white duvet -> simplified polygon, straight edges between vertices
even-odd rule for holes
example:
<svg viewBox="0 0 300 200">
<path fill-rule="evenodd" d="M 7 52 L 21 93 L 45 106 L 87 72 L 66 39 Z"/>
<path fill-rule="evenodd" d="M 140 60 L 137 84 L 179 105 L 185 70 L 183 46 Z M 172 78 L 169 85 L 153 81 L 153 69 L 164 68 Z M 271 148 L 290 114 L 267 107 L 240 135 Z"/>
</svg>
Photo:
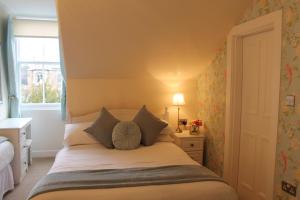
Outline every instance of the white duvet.
<svg viewBox="0 0 300 200">
<path fill-rule="evenodd" d="M 9 142 L 7 141 L 0 144 L 0 171 L 9 165 L 10 163 L 13 159 L 14 155 L 14 148 L 12 144 Z"/>
<path fill-rule="evenodd" d="M 101 169 L 131 168 L 136 167 L 150 167 L 172 165 L 199 165 L 194 161 L 182 150 L 172 143 L 163 142 L 159 142 L 149 147 L 141 147 L 135 150 L 127 151 L 123 151 L 112 149 L 107 149 L 100 144 L 86 145 L 80 145 L 62 149 L 57 156 L 53 166 L 49 172 L 50 173 L 66 171 Z M 51 192 L 39 195 L 33 198 L 33 200 L 66 200 L 70 199 L 75 200 L 139 200 L 170 200 L 168 199 L 177 200 L 236 200 L 237 196 L 233 189 L 225 183 L 212 181 L 201 182 L 177 184 L 161 185 L 146 186 L 103 189 L 77 190 L 70 190 Z"/>
<path fill-rule="evenodd" d="M 9 142 L 7 141 L 0 144 L 0 200 L 2 200 L 3 195 L 14 188 L 14 183 L 13 179 L 12 170 L 10 164 L 13 159 L 14 155 L 14 148 L 12 144 Z"/>
</svg>

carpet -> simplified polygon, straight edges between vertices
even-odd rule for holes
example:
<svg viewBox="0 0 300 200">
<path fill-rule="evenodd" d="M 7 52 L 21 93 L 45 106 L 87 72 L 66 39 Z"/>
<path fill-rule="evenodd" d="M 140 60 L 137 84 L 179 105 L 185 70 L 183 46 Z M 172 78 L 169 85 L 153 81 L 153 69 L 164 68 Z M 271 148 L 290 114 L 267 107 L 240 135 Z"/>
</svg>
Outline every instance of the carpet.
<svg viewBox="0 0 300 200">
<path fill-rule="evenodd" d="M 54 161 L 54 158 L 35 158 L 34 160 L 33 158 L 33 163 L 29 168 L 28 172 L 20 184 L 15 186 L 15 189 L 5 195 L 3 200 L 25 200 L 27 196 L 31 190 L 38 180 L 48 172 L 52 165 Z"/>
</svg>

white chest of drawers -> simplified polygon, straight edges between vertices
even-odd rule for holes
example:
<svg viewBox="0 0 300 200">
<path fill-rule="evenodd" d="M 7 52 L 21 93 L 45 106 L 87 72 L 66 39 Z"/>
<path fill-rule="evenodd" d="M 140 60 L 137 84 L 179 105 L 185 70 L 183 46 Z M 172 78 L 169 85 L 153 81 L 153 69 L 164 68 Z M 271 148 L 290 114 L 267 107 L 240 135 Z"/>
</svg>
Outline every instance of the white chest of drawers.
<svg viewBox="0 0 300 200">
<path fill-rule="evenodd" d="M 31 118 L 9 118 L 11 119 L 7 119 L 0 121 L 0 136 L 4 136 L 8 138 L 11 143 L 13 144 L 15 153 L 14 158 L 12 162 L 12 166 L 15 184 L 19 184 L 27 173 L 28 167 L 31 163 L 31 142 L 32 144 L 31 135 Z"/>
<path fill-rule="evenodd" d="M 204 145 L 204 141 L 205 137 L 204 134 L 194 135 L 190 135 L 189 131 L 184 131 L 181 133 L 176 133 L 174 134 L 175 144 L 176 144 L 181 148 L 194 160 L 201 164 L 203 164 L 203 159 Z"/>
</svg>

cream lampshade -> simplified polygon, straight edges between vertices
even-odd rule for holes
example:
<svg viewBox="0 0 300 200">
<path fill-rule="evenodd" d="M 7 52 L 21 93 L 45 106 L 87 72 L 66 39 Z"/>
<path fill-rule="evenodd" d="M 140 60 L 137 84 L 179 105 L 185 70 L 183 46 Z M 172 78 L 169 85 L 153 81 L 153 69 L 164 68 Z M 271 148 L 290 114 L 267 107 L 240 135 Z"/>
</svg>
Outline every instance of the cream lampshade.
<svg viewBox="0 0 300 200">
<path fill-rule="evenodd" d="M 173 95 L 173 105 L 178 107 L 178 114 L 177 127 L 176 132 L 180 132 L 179 133 L 183 131 L 181 130 L 179 125 L 180 125 L 179 119 L 181 118 L 179 118 L 180 106 L 181 106 L 185 105 L 185 101 L 184 96 L 182 93 L 177 93 Z"/>
<path fill-rule="evenodd" d="M 185 101 L 184 96 L 182 93 L 176 93 L 175 95 L 174 93 L 173 100 L 173 105 L 176 106 L 181 106 L 185 105 Z"/>
</svg>

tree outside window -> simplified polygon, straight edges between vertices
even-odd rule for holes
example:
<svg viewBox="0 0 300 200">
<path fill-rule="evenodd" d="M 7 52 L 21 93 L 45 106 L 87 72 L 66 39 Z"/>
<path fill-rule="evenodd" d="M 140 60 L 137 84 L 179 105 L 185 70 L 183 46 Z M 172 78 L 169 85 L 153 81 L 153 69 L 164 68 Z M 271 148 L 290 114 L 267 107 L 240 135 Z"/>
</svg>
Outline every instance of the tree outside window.
<svg viewBox="0 0 300 200">
<path fill-rule="evenodd" d="M 22 103 L 25 104 L 41 104 L 60 103 L 61 94 L 62 80 L 60 69 L 59 44 L 58 38 L 32 38 L 28 37 L 24 38 L 20 37 L 17 40 L 17 60 L 20 71 L 20 76 Z"/>
</svg>

